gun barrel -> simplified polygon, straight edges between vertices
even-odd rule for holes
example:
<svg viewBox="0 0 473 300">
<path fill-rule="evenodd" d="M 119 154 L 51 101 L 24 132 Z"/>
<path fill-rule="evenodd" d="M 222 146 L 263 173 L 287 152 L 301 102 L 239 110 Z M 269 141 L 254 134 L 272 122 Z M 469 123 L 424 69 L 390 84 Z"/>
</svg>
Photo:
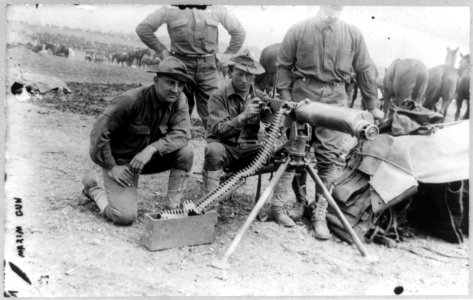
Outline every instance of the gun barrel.
<svg viewBox="0 0 473 300">
<path fill-rule="evenodd" d="M 297 104 L 294 110 L 295 117 L 298 121 L 308 123 L 314 126 L 319 126 L 353 135 L 361 139 L 366 139 L 371 140 L 377 137 L 379 133 L 379 129 L 374 123 L 373 117 L 369 112 L 359 110 L 325 104 L 305 99 Z"/>
</svg>

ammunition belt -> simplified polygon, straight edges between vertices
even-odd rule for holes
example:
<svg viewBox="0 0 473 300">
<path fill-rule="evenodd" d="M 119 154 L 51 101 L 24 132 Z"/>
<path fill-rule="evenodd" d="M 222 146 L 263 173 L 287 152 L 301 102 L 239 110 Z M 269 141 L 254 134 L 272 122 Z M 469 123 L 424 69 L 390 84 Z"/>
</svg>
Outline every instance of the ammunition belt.
<svg viewBox="0 0 473 300">
<path fill-rule="evenodd" d="M 237 172 L 223 183 L 219 187 L 205 195 L 195 203 L 190 200 L 185 200 L 181 207 L 173 209 L 164 210 L 158 213 L 159 219 L 171 219 L 187 217 L 187 216 L 204 214 L 209 209 L 227 193 L 237 186 L 244 178 L 251 176 L 257 173 L 257 172 L 271 156 L 273 148 L 279 135 L 280 129 L 284 122 L 284 114 L 285 110 L 281 107 L 276 114 L 270 127 L 269 132 L 254 160 L 246 167 Z"/>
</svg>

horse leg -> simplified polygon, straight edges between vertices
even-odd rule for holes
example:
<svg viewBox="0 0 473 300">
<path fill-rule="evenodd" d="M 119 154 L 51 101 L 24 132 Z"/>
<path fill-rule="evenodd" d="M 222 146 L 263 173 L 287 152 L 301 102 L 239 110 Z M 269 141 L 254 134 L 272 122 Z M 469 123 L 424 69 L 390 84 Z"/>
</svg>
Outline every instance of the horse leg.
<svg viewBox="0 0 473 300">
<path fill-rule="evenodd" d="M 383 111 L 385 115 L 385 119 L 388 119 L 390 110 L 389 109 L 391 103 L 391 99 L 392 99 L 391 95 L 387 95 L 389 96 L 385 97 L 383 105 Z"/>
<path fill-rule="evenodd" d="M 464 100 L 459 97 L 457 97 L 456 101 L 456 105 L 455 120 L 456 122 L 459 119 L 460 113 L 462 107 L 463 101 Z"/>
<path fill-rule="evenodd" d="M 445 118 L 447 113 L 448 107 L 453 99 L 449 97 L 442 97 L 442 105 L 440 109 L 440 112 L 443 116 L 445 120 Z"/>
<path fill-rule="evenodd" d="M 469 119 L 469 115 L 470 115 L 469 111 L 470 107 L 469 98 L 466 98 L 467 108 L 465 114 L 463 118 L 464 120 Z"/>
</svg>

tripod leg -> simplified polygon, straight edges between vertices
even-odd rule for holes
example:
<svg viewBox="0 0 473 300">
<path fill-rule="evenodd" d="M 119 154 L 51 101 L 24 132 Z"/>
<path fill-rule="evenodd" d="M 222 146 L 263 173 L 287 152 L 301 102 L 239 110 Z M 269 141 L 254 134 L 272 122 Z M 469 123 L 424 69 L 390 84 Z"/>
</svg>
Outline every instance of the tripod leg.
<svg viewBox="0 0 473 300">
<path fill-rule="evenodd" d="M 321 189 L 323 194 L 331 206 L 335 210 L 338 217 L 348 232 L 362 255 L 363 256 L 368 256 L 367 250 L 363 245 L 358 236 L 353 229 L 346 219 L 339 207 L 331 195 L 331 194 L 325 186 L 320 178 L 316 173 L 312 166 L 307 163 L 306 168 L 310 175 L 317 184 L 317 188 Z"/>
<path fill-rule="evenodd" d="M 212 266 L 223 269 L 228 269 L 229 267 L 228 259 L 233 253 L 251 224 L 253 222 L 266 201 L 270 198 L 277 183 L 282 175 L 286 170 L 291 159 L 287 159 L 287 161 L 280 165 L 270 182 L 268 186 L 265 190 L 250 213 L 247 219 L 240 229 L 236 236 L 225 252 L 223 258 L 217 260 L 213 260 L 211 263 Z"/>
</svg>

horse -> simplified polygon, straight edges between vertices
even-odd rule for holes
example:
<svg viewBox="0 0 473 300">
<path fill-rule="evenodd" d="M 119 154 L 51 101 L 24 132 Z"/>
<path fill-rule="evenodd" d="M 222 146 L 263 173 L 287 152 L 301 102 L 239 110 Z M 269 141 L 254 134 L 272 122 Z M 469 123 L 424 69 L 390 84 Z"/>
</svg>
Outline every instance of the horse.
<svg viewBox="0 0 473 300">
<path fill-rule="evenodd" d="M 456 103 L 457 105 L 455 116 L 455 122 L 459 119 L 462 106 L 465 99 L 466 101 L 467 109 L 462 119 L 469 119 L 469 109 L 470 105 L 469 101 L 470 97 L 469 95 L 470 89 L 470 65 L 469 67 L 470 59 L 470 54 L 464 55 L 460 54 L 461 58 L 459 70 L 464 70 L 461 75 L 460 80 L 457 91 Z"/>
<path fill-rule="evenodd" d="M 106 59 L 106 55 L 105 54 L 101 52 L 97 52 L 94 57 L 94 62 L 99 64 L 104 63 Z"/>
<path fill-rule="evenodd" d="M 147 49 L 135 50 L 137 51 L 131 51 L 128 53 L 129 57 L 129 59 L 131 63 L 136 59 L 136 64 L 137 62 L 138 67 L 141 67 L 142 61 L 143 56 L 146 54 L 149 56 L 151 56 L 151 52 L 149 48 L 145 48 Z"/>
<path fill-rule="evenodd" d="M 115 62 L 118 64 L 124 65 L 124 63 L 127 63 L 128 67 L 130 64 L 130 57 L 128 53 L 124 52 L 123 53 L 119 53 L 112 55 L 112 63 Z"/>
<path fill-rule="evenodd" d="M 57 56 L 69 57 L 69 48 L 64 45 L 58 45 L 55 49 L 53 53 Z"/>
<path fill-rule="evenodd" d="M 396 59 L 386 70 L 383 82 L 384 94 L 384 101 L 383 110 L 387 118 L 389 115 L 389 107 L 394 99 L 394 106 L 399 106 L 403 100 L 410 99 L 415 101 L 420 104 L 423 102 L 427 86 L 429 75 L 428 70 L 424 63 L 416 59 Z"/>
<path fill-rule="evenodd" d="M 153 57 L 143 57 L 142 61 L 142 65 L 148 66 L 152 65 L 156 65 L 160 63 L 161 61 L 161 59 L 156 55 Z"/>
<path fill-rule="evenodd" d="M 445 117 L 447 113 L 447 110 L 455 95 L 459 86 L 461 75 L 469 65 L 461 62 L 459 69 L 454 68 L 451 64 L 455 62 L 456 58 L 456 51 L 452 52 L 450 48 L 447 48 L 447 55 L 446 64 L 436 66 L 429 70 L 429 80 L 426 93 L 426 98 L 423 106 L 428 109 L 436 111 L 436 105 L 440 98 L 442 99 L 442 104 L 439 112 Z M 451 58 L 454 52 L 455 59 Z"/>
<path fill-rule="evenodd" d="M 274 90 L 275 81 L 277 72 L 276 62 L 278 53 L 282 43 L 276 43 L 268 46 L 263 49 L 259 59 L 259 63 L 265 68 L 265 73 L 261 74 L 255 76 L 255 87 L 265 92 L 269 93 Z"/>
<path fill-rule="evenodd" d="M 64 57 L 69 57 L 69 48 L 63 45 L 59 45 L 50 43 L 46 43 L 45 45 L 45 49 L 48 50 L 48 49 L 52 51 L 53 55 Z"/>
<path fill-rule="evenodd" d="M 445 65 L 454 66 L 457 58 L 458 50 L 459 52 L 459 47 L 455 48 L 457 49 L 452 49 L 449 47 L 447 47 L 447 54 L 445 60 Z"/>
</svg>

